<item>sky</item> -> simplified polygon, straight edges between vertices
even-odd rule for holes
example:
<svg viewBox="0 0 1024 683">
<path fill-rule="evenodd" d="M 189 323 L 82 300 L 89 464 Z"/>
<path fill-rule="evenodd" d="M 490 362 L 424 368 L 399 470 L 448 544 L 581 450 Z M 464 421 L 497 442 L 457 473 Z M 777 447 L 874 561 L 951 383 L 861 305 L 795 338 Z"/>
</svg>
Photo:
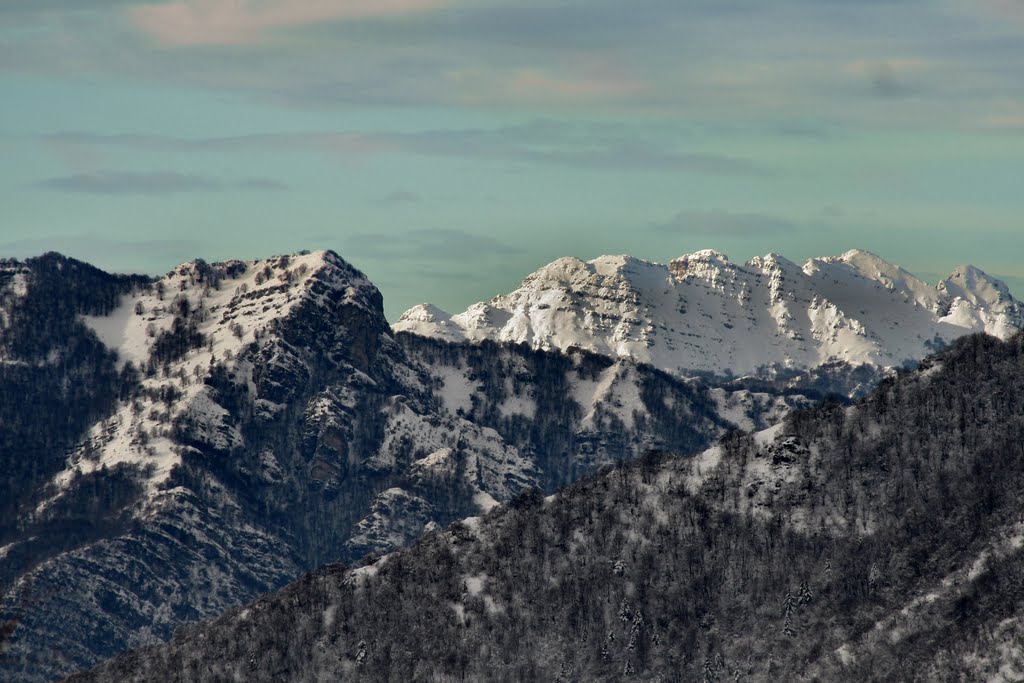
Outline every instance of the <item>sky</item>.
<svg viewBox="0 0 1024 683">
<path fill-rule="evenodd" d="M 1024 0 L 163 0 L 3 0 L 0 4 L 0 256 L 25 257 L 54 249 L 114 271 L 160 273 L 187 259 L 255 258 L 307 249 L 331 248 L 367 273 L 384 294 L 389 318 L 424 300 L 453 312 L 516 286 L 526 274 L 559 257 L 625 253 L 660 262 L 706 247 L 725 251 L 734 262 L 775 251 L 795 261 L 865 248 L 934 282 L 962 263 L 972 263 L 1024 291 Z"/>
</svg>

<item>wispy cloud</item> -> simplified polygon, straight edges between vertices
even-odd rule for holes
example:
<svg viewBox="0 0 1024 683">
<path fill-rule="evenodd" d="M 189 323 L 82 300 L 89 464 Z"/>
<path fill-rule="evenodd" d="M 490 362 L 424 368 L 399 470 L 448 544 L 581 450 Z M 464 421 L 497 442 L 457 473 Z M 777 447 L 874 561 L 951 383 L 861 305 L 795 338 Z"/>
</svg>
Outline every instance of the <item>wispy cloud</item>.
<svg viewBox="0 0 1024 683">
<path fill-rule="evenodd" d="M 845 69 L 847 73 L 866 82 L 875 95 L 886 98 L 897 98 L 912 95 L 917 90 L 907 79 L 913 75 L 920 75 L 925 72 L 934 69 L 935 65 L 921 59 L 896 59 L 892 60 L 857 60 L 848 64 Z"/>
<path fill-rule="evenodd" d="M 83 12 L 102 10 L 117 10 L 138 4 L 138 0 L 80 0 L 70 3 L 65 0 L 5 0 L 0 6 L 0 15 L 6 15 L 10 16 L 46 13 Z"/>
<path fill-rule="evenodd" d="M 378 233 L 359 233 L 348 236 L 343 245 L 345 253 L 360 258 L 384 260 L 399 260 L 462 261 L 468 258 L 482 258 L 520 254 L 522 250 L 492 237 L 454 229 L 424 229 L 407 231 L 384 239 Z"/>
<path fill-rule="evenodd" d="M 551 67 L 501 68 L 478 66 L 449 71 L 446 75 L 447 85 L 453 96 L 469 103 L 494 103 L 501 102 L 523 104 L 545 103 L 578 105 L 587 103 L 640 101 L 649 99 L 652 95 L 653 87 L 618 61 L 603 55 L 578 56 L 557 70 Z"/>
<path fill-rule="evenodd" d="M 421 202 L 422 198 L 418 193 L 407 190 L 396 190 L 377 199 L 374 203 L 385 206 L 399 206 L 403 205 L 416 204 Z"/>
<path fill-rule="evenodd" d="M 652 228 L 655 232 L 677 234 L 710 235 L 724 237 L 752 237 L 766 235 L 774 235 L 793 232 L 799 229 L 800 225 L 787 219 L 760 213 L 738 213 L 719 210 L 711 211 L 681 211 L 666 222 L 654 224 Z"/>
<path fill-rule="evenodd" d="M 1019 27 L 1024 27 L 1024 4 L 1017 0 L 979 0 L 970 4 L 974 10 L 978 10 L 989 15 L 996 20 L 1003 22 L 1007 21 L 1011 22 Z"/>
<path fill-rule="evenodd" d="M 1024 131 L 1024 111 L 1020 112 L 987 115 L 980 118 L 980 126 L 988 130 L 999 131 Z"/>
<path fill-rule="evenodd" d="M 343 157 L 394 153 L 561 166 L 595 169 L 629 169 L 659 171 L 669 170 L 719 175 L 764 175 L 772 171 L 749 160 L 727 155 L 687 151 L 684 141 L 644 133 L 623 127 L 536 121 L 528 124 L 491 129 L 458 129 L 415 132 L 337 132 L 260 134 L 231 137 L 193 139 L 146 135 L 99 135 L 84 133 L 64 133 L 42 137 L 43 141 L 53 144 L 89 146 L 120 146 L 150 149 L 193 151 L 264 149 L 310 151 Z"/>
<path fill-rule="evenodd" d="M 221 181 L 221 188 L 226 190 L 237 189 L 242 190 L 265 191 L 281 191 L 289 189 L 288 185 L 277 180 L 267 178 L 255 177 L 250 177 L 232 181 Z"/>
<path fill-rule="evenodd" d="M 254 42 L 273 30 L 337 21 L 398 16 L 435 8 L 446 4 L 444 0 L 288 0 L 284 2 L 268 2 L 264 0 L 179 0 L 171 3 L 155 5 L 139 5 L 130 9 L 130 17 L 137 27 L 163 44 L 170 46 L 211 45 L 238 45 Z"/>
<path fill-rule="evenodd" d="M 263 178 L 245 178 L 237 180 L 223 180 L 197 174 L 188 174 L 169 171 L 138 172 L 99 171 L 44 179 L 36 183 L 37 187 L 48 190 L 75 193 L 114 195 L 159 195 L 194 192 L 212 192 L 234 190 L 277 191 L 287 188 L 281 182 Z"/>
<path fill-rule="evenodd" d="M 1024 52 L 1014 19 L 1024 13 L 1015 0 L 981 0 L 965 3 L 918 0 L 734 0 L 681 2 L 677 0 L 557 0 L 527 4 L 504 0 L 165 0 L 158 2 L 119 0 L 8 0 L 0 4 L 7 31 L 0 31 L 0 61 L 6 70 L 30 74 L 99 74 L 141 82 L 208 88 L 301 107 L 382 106 L 441 106 L 557 113 L 592 108 L 601 113 L 654 113 L 694 121 L 796 119 L 854 124 L 900 123 L 959 124 L 977 117 L 967 110 L 1020 91 L 1018 64 Z M 914 62 L 944 66 L 917 70 Z M 862 64 L 859 74 L 844 70 L 851 64 Z M 895 106 L 876 106 L 867 95 Z"/>
</svg>

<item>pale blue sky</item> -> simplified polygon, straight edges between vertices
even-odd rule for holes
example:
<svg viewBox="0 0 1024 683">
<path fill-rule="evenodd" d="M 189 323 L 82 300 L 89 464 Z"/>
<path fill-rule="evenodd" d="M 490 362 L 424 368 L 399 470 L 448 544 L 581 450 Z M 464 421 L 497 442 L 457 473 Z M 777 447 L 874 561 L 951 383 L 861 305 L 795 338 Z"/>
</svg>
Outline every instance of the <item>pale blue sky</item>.
<svg viewBox="0 0 1024 683">
<path fill-rule="evenodd" d="M 738 261 L 773 250 L 796 260 L 865 247 L 932 279 L 967 261 L 1003 278 L 1024 294 L 1024 70 L 1024 3 L 1017 0 L 620 0 L 287 0 L 5 0 L 0 11 L 0 255 L 22 256 L 56 249 L 115 270 L 163 271 L 188 258 L 254 257 L 306 248 L 333 248 L 369 274 L 385 294 L 389 317 L 424 299 L 453 311 L 516 285 L 524 275 L 559 256 L 626 253 L 661 261 L 704 247 L 719 248 Z"/>
</svg>

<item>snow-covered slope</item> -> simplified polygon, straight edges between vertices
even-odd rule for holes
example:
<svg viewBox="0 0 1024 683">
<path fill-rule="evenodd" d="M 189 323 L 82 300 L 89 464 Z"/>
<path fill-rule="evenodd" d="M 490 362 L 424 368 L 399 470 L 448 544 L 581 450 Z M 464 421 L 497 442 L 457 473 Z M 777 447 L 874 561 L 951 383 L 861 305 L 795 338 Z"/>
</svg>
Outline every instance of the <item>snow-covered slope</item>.
<svg viewBox="0 0 1024 683">
<path fill-rule="evenodd" d="M 201 260 L 184 264 L 150 285 L 122 297 L 119 306 L 107 316 L 83 316 L 83 321 L 118 358 L 119 365 L 131 364 L 142 373 L 141 390 L 133 401 L 122 404 L 116 413 L 93 427 L 83 448 L 71 455 L 66 469 L 55 478 L 59 490 L 71 477 L 122 464 L 139 465 L 147 474 L 149 489 L 154 494 L 187 449 L 174 436 L 175 429 L 185 430 L 196 445 L 206 444 L 224 453 L 245 443 L 237 427 L 238 418 L 218 403 L 213 387 L 203 381 L 219 362 L 228 367 L 232 381 L 257 395 L 252 358 L 276 342 L 272 327 L 288 317 L 300 301 L 308 306 L 328 308 L 322 299 L 328 290 L 339 293 L 336 304 L 371 309 L 376 288 L 363 276 L 328 251 L 252 261 L 229 261 L 212 267 Z M 258 398 L 254 410 L 272 413 L 282 408 L 272 401 Z"/>
<path fill-rule="evenodd" d="M 1024 327 L 1024 307 L 1011 296 L 1005 284 L 972 267 L 962 267 L 934 288 L 905 270 L 867 252 L 854 250 L 837 257 L 810 259 L 802 267 L 774 253 L 755 258 L 744 265 L 731 263 L 723 253 L 705 249 L 662 265 L 626 256 L 603 256 L 587 262 L 571 257 L 561 258 L 527 277 L 519 288 L 453 316 L 427 303 L 408 310 L 392 329 L 449 340 L 495 340 L 529 344 L 537 348 L 564 350 L 577 347 L 614 357 L 627 356 L 683 376 L 699 373 L 770 376 L 780 370 L 808 370 L 835 362 L 891 368 L 918 359 L 955 338 L 973 332 L 986 332 L 1003 338 Z"/>
</svg>

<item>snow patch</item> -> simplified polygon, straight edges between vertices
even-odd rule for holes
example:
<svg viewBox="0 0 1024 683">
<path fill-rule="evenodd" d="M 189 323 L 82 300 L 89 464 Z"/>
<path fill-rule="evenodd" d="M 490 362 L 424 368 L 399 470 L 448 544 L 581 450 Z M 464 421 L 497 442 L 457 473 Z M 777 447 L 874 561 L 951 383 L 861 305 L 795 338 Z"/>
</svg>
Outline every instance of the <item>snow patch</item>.
<svg viewBox="0 0 1024 683">
<path fill-rule="evenodd" d="M 435 451 L 423 458 L 415 461 L 414 466 L 429 469 L 436 469 L 440 467 L 448 466 L 451 462 L 454 451 L 450 448 L 446 447 Z"/>
<path fill-rule="evenodd" d="M 353 569 L 348 572 L 348 579 L 351 581 L 360 581 L 364 582 L 377 574 L 386 561 L 390 558 L 390 554 L 381 557 L 371 564 L 369 564 Z"/>
<path fill-rule="evenodd" d="M 784 427 L 784 423 L 779 423 L 764 430 L 758 432 L 753 435 L 756 443 L 758 447 L 763 448 L 775 442 L 783 431 Z"/>
<path fill-rule="evenodd" d="M 501 504 L 488 493 L 484 491 L 479 491 L 473 495 L 473 503 L 483 512 L 487 512 Z"/>
<path fill-rule="evenodd" d="M 724 447 L 716 445 L 685 461 L 687 468 L 686 475 L 684 479 L 687 489 L 694 493 L 698 491 L 714 469 L 718 467 L 724 454 Z"/>
<path fill-rule="evenodd" d="M 9 543 L 3 546 L 0 546 L 0 560 L 3 560 L 12 548 L 17 545 L 21 541 L 14 541 L 16 542 Z M 31 538 L 26 540 L 31 540 L 36 537 Z"/>
<path fill-rule="evenodd" d="M 438 393 L 445 408 L 449 413 L 456 414 L 460 410 L 468 414 L 472 409 L 472 396 L 482 388 L 482 382 L 471 380 L 467 377 L 466 370 L 457 367 L 441 366 L 435 369 L 435 376 L 442 381 Z"/>
<path fill-rule="evenodd" d="M 739 429 L 752 432 L 756 426 L 750 416 L 751 406 L 750 391 L 728 392 L 722 388 L 713 388 L 709 392 L 716 405 L 716 412 L 719 416 L 735 425 Z"/>
<path fill-rule="evenodd" d="M 509 395 L 505 399 L 498 407 L 499 413 L 504 417 L 510 417 L 514 415 L 521 415 L 533 420 L 536 413 L 536 404 L 534 400 L 527 396 L 519 396 L 511 394 L 511 381 L 507 381 L 506 385 L 509 389 Z"/>
<path fill-rule="evenodd" d="M 27 274 L 24 272 L 17 272 L 12 277 L 8 285 L 8 291 L 14 296 L 18 298 L 24 297 L 28 291 L 28 285 Z"/>
<path fill-rule="evenodd" d="M 632 369 L 627 363 L 617 362 L 600 372 L 596 380 L 582 378 L 578 374 L 570 379 L 571 393 L 573 399 L 582 409 L 584 414 L 580 422 L 581 427 L 596 427 L 594 422 L 599 413 L 607 412 L 616 415 L 624 424 L 627 429 L 632 429 L 634 425 L 634 413 L 645 413 L 646 409 L 639 392 L 639 387 L 632 376 Z"/>
<path fill-rule="evenodd" d="M 471 576 L 464 579 L 467 591 L 469 595 L 474 596 L 479 595 L 483 590 L 483 585 L 487 578 L 485 575 L 478 575 L 476 576 Z"/>
</svg>

